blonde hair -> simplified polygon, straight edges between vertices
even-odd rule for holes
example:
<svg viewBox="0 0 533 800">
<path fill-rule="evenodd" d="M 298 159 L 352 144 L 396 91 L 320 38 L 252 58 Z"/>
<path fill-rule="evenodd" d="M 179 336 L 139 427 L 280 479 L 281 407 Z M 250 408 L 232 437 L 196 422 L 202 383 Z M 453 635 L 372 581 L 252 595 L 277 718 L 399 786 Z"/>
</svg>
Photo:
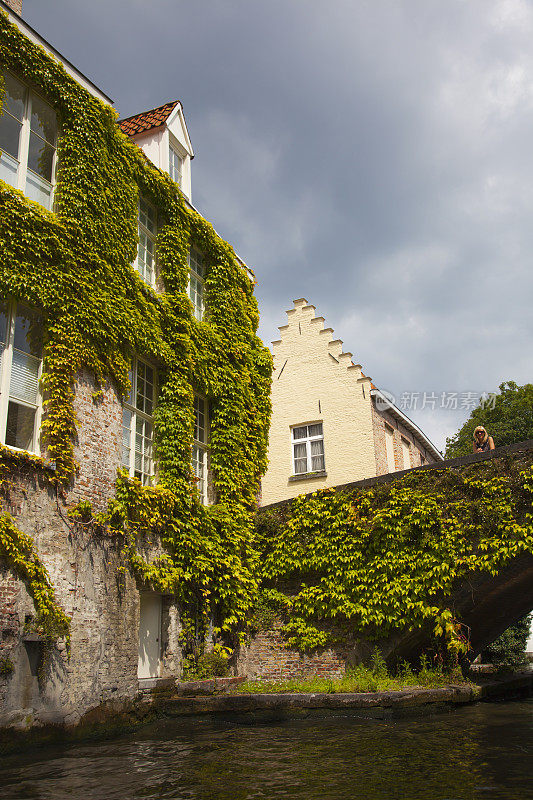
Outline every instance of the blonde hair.
<svg viewBox="0 0 533 800">
<path fill-rule="evenodd" d="M 476 440 L 476 435 L 478 431 L 482 431 L 484 435 L 483 439 L 483 443 L 487 441 L 488 437 L 488 434 L 486 430 L 483 426 L 478 426 L 474 429 L 473 436 L 474 440 Z"/>
</svg>

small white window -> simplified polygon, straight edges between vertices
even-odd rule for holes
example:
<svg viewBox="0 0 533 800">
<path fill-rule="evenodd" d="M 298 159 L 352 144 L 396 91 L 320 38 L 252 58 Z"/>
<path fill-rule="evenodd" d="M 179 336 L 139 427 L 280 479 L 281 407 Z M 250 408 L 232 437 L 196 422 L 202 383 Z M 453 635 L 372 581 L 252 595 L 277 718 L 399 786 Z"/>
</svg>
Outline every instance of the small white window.
<svg viewBox="0 0 533 800">
<path fill-rule="evenodd" d="M 171 179 L 177 183 L 180 188 L 182 187 L 183 167 L 183 158 L 177 150 L 171 145 L 169 147 L 169 172 Z"/>
<path fill-rule="evenodd" d="M 325 470 L 324 444 L 323 437 L 323 427 L 322 423 L 317 423 L 313 424 L 300 426 L 292 428 L 293 455 L 294 473 L 297 475 L 321 471 Z"/>
<path fill-rule="evenodd" d="M 153 433 L 153 414 L 156 398 L 156 372 L 154 368 L 140 359 L 136 359 L 130 372 L 131 391 L 123 406 L 122 445 L 122 464 L 131 476 L 135 476 L 145 485 L 154 484 Z"/>
<path fill-rule="evenodd" d="M 0 361 L 1 369 L 0 392 L 0 438 L 2 443 L 10 447 L 38 454 L 38 438 L 41 410 L 39 384 L 42 368 L 42 327 L 39 315 L 21 305 L 0 303 Z"/>
<path fill-rule="evenodd" d="M 142 198 L 139 201 L 138 224 L 138 232 L 139 240 L 137 258 L 135 263 L 135 267 L 145 282 L 153 286 L 155 285 L 157 220 L 156 212 L 153 206 Z"/>
<path fill-rule="evenodd" d="M 205 267 L 203 253 L 196 248 L 191 248 L 188 256 L 189 276 L 188 294 L 191 301 L 196 319 L 201 320 L 204 312 L 204 289 Z"/>
<path fill-rule="evenodd" d="M 402 437 L 402 444 L 403 466 L 404 469 L 409 469 L 412 467 L 411 456 L 411 449 L 410 444 L 407 440 Z"/>
<path fill-rule="evenodd" d="M 9 73 L 3 73 L 5 88 L 2 111 L 0 115 L 0 179 L 23 192 L 30 199 L 39 203 L 50 210 L 52 206 L 52 202 L 56 157 L 57 119 L 53 108 L 34 92 Z"/>
<path fill-rule="evenodd" d="M 208 472 L 207 467 L 209 422 L 208 415 L 208 405 L 205 399 L 195 394 L 194 401 L 194 415 L 195 413 L 194 425 L 192 455 L 192 461 L 193 473 L 197 483 L 200 500 L 205 506 L 207 503 L 207 484 Z"/>
</svg>

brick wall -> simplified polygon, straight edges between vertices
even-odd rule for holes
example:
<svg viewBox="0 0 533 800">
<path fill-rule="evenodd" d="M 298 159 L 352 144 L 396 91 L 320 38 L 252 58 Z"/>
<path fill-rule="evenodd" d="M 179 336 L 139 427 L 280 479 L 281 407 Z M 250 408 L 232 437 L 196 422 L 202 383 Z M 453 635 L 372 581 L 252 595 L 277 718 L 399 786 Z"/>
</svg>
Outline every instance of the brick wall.
<svg viewBox="0 0 533 800">
<path fill-rule="evenodd" d="M 73 724 L 87 711 L 105 701 L 133 697 L 138 690 L 139 587 L 129 571 L 121 575 L 121 540 L 70 524 L 66 511 L 81 498 L 91 499 L 96 509 L 102 509 L 113 495 L 117 468 L 120 464 L 121 405 L 112 386 L 105 385 L 102 399 L 92 397 L 98 389 L 88 374 L 81 374 L 76 388 L 75 407 L 78 423 L 76 457 L 80 464 L 78 476 L 65 498 L 58 500 L 54 491 L 38 474 L 30 470 L 14 476 L 14 487 L 9 491 L 4 504 L 13 516 L 17 526 L 33 537 L 38 552 L 48 571 L 59 602 L 71 619 L 71 658 L 62 642 L 47 654 L 39 643 L 25 641 L 21 633 L 25 621 L 35 617 L 34 605 L 22 582 L 6 569 L 0 572 L 0 658 L 9 656 L 16 667 L 12 675 L 0 677 L 0 725 L 26 726 L 35 723 L 66 721 Z M 163 602 L 161 676 L 180 675 L 179 618 L 176 608 L 168 598 Z M 143 555 L 150 560 L 161 550 L 157 543 L 143 547 Z"/>
<path fill-rule="evenodd" d="M 4 0 L 4 1 L 13 11 L 19 15 L 23 14 L 22 13 L 22 0 Z"/>
<path fill-rule="evenodd" d="M 434 463 L 436 460 L 430 451 L 425 448 L 424 443 L 417 438 L 389 412 L 378 409 L 373 402 L 372 407 L 372 413 L 376 463 L 376 474 L 381 475 L 389 472 L 386 447 L 386 426 L 392 427 L 393 434 L 394 456 L 396 470 L 405 470 L 402 445 L 402 438 L 409 442 L 411 465 L 413 467 L 419 466 L 423 463 Z"/>
<path fill-rule="evenodd" d="M 6 569 L 0 569 L 0 669 L 7 668 L 8 662 L 14 662 L 14 653 L 18 639 L 20 627 L 19 617 L 16 612 L 16 601 L 19 591 L 18 581 Z M 3 680 L 0 676 L 0 705 L 4 705 L 8 681 L 6 676 Z"/>
<path fill-rule="evenodd" d="M 271 630 L 261 631 L 255 636 L 248 646 L 242 648 L 239 653 L 236 666 L 236 674 L 245 676 L 250 679 L 275 680 L 314 676 L 327 677 L 340 677 L 345 673 L 346 654 L 342 651 L 326 650 L 318 654 L 308 655 L 302 655 L 295 651 L 286 648 L 280 632 L 281 623 L 277 622 Z"/>
<path fill-rule="evenodd" d="M 121 465 L 122 404 L 113 386 L 108 381 L 101 387 L 101 395 L 95 381 L 87 372 L 82 372 L 77 381 L 74 409 L 78 424 L 77 440 L 74 453 L 79 469 L 72 496 L 90 500 L 97 511 L 106 507 L 109 498 L 113 496 L 117 470 Z"/>
</svg>

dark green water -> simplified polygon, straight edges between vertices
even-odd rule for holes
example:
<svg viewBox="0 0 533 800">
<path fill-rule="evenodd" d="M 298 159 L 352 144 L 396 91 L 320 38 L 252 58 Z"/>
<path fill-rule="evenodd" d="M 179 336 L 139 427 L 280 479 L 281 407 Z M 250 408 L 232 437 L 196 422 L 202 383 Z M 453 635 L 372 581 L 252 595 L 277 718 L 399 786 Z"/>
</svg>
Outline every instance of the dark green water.
<svg viewBox="0 0 533 800">
<path fill-rule="evenodd" d="M 166 721 L 113 741 L 41 749 L 4 758 L 0 764 L 0 796 L 2 800 L 29 799 L 131 800 L 135 798 L 185 800 L 236 800 L 289 798 L 293 800 L 394 800 L 398 798 L 415 800 L 517 800 L 533 798 L 533 785 L 530 774 L 533 743 L 533 700 L 496 704 L 483 704 L 430 716 L 389 720 L 367 719 L 355 716 L 316 717 L 281 723 L 248 724 L 215 718 Z"/>
</svg>

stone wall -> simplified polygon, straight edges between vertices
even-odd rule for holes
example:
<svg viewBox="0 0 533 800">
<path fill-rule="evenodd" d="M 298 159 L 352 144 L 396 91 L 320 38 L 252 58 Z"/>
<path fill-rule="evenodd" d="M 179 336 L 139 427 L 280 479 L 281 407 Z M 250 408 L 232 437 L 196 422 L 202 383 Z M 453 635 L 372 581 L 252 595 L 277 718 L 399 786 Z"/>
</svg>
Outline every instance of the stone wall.
<svg viewBox="0 0 533 800">
<path fill-rule="evenodd" d="M 77 440 L 75 444 L 74 455 L 79 466 L 77 478 L 69 499 L 75 502 L 77 498 L 91 500 L 96 511 L 104 509 L 109 499 L 113 496 L 117 470 L 121 465 L 122 404 L 114 387 L 107 381 L 99 389 L 90 373 L 84 372 L 79 375 L 76 388 L 74 411 L 77 421 Z"/>
<path fill-rule="evenodd" d="M 33 603 L 24 586 L 9 570 L 0 571 L 0 725 L 27 726 L 49 722 L 75 723 L 85 713 L 101 703 L 135 697 L 138 690 L 139 588 L 130 572 L 119 572 L 121 540 L 70 523 L 66 510 L 81 498 L 91 499 L 96 509 L 102 509 L 113 495 L 117 468 L 120 464 L 121 406 L 113 387 L 105 385 L 102 396 L 97 394 L 97 386 L 87 374 L 82 374 L 77 385 L 75 406 L 78 422 L 76 457 L 80 465 L 78 478 L 65 498 L 59 498 L 40 472 L 28 468 L 14 475 L 14 486 L 6 498 L 6 505 L 19 528 L 33 538 L 38 552 L 49 573 L 58 600 L 71 619 L 71 653 L 69 658 L 64 642 L 49 649 L 26 632 L 36 614 Z M 161 636 L 162 645 L 159 677 L 180 676 L 179 615 L 170 598 L 163 598 Z M 15 665 L 12 674 L 1 674 L 2 659 L 7 659 Z M 159 551 L 155 542 L 147 557 Z"/>
<path fill-rule="evenodd" d="M 11 676 L 11 670 L 14 665 L 15 654 L 20 630 L 20 620 L 16 610 L 16 604 L 19 588 L 16 578 L 6 569 L 0 569 L 0 708 L 5 704 L 8 681 Z"/>
<path fill-rule="evenodd" d="M 341 677 L 345 673 L 346 655 L 345 651 L 329 649 L 313 655 L 303 655 L 294 650 L 286 648 L 280 632 L 281 623 L 276 622 L 270 630 L 260 631 L 246 647 L 242 647 L 238 654 L 235 670 L 236 674 L 245 676 L 249 679 L 258 679 L 268 681 L 272 681 L 315 676 L 333 678 Z"/>
</svg>

